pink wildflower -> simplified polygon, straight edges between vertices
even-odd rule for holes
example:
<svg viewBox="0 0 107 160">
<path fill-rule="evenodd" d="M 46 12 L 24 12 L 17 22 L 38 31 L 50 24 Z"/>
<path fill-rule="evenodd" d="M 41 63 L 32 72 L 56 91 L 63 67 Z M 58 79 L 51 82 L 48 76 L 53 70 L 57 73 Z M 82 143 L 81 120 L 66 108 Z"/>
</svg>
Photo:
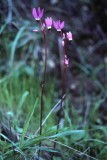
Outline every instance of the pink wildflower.
<svg viewBox="0 0 107 160">
<path fill-rule="evenodd" d="M 52 18 L 51 17 L 47 17 L 45 20 L 46 25 L 47 29 L 51 29 L 52 23 Z"/>
<path fill-rule="evenodd" d="M 37 21 L 41 19 L 43 15 L 44 9 L 41 10 L 39 6 L 38 9 L 34 8 L 32 10 L 32 14 Z"/>
<path fill-rule="evenodd" d="M 54 21 L 53 25 L 54 23 L 54 27 L 57 31 L 61 31 L 64 27 L 64 20 L 61 24 L 60 20 L 58 21 Z"/>
<path fill-rule="evenodd" d="M 70 42 L 72 39 L 72 33 L 70 31 L 66 33 L 67 38 Z"/>
<path fill-rule="evenodd" d="M 69 64 L 69 58 L 68 60 L 67 55 L 64 55 L 64 63 L 67 67 Z"/>
</svg>

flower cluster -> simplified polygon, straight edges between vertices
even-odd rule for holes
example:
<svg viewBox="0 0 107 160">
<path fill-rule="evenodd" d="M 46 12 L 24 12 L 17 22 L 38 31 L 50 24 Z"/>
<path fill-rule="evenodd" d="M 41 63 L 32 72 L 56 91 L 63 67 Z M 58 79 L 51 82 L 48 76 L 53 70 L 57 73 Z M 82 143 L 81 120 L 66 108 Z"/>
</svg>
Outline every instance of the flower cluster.
<svg viewBox="0 0 107 160">
<path fill-rule="evenodd" d="M 42 24 L 41 18 L 43 17 L 44 9 L 41 9 L 39 6 L 37 9 L 35 8 L 32 9 L 32 14 L 34 18 L 38 21 L 40 21 L 41 25 L 41 30 L 43 31 L 47 29 L 51 29 L 52 28 L 52 24 L 54 28 L 59 32 L 61 32 L 62 44 L 63 48 L 65 45 L 66 38 L 68 41 L 72 41 L 72 35 L 71 31 L 67 32 L 68 33 L 63 33 L 62 30 L 63 29 L 65 24 L 63 20 L 62 23 L 60 20 L 56 21 L 54 21 L 53 22 L 52 17 L 49 17 L 45 18 L 45 22 L 43 23 Z M 64 63 L 64 64 L 68 65 L 68 61 L 69 62 L 66 55 L 65 54 Z M 32 31 L 36 32 L 39 30 L 34 30 Z"/>
<path fill-rule="evenodd" d="M 45 20 L 45 24 L 47 28 L 47 29 L 51 29 L 52 27 L 52 23 L 54 27 L 57 31 L 62 31 L 62 30 L 64 27 L 64 21 L 60 22 L 60 20 L 56 21 L 52 21 L 52 17 L 47 17 Z M 44 9 L 40 9 L 40 7 L 37 8 L 39 9 L 33 8 L 32 10 L 32 14 L 34 18 L 38 21 L 41 20 L 42 16 L 43 18 Z M 70 42 L 72 39 L 72 34 L 70 31 L 66 33 L 66 37 Z M 36 31 L 38 30 L 33 30 Z"/>
</svg>

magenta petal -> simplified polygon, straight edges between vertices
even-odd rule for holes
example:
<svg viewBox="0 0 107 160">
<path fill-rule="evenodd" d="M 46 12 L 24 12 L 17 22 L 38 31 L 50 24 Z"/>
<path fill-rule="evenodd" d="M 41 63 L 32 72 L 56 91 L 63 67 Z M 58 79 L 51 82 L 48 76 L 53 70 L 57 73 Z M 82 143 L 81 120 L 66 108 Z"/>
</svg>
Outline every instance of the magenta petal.
<svg viewBox="0 0 107 160">
<path fill-rule="evenodd" d="M 50 23 L 52 26 L 52 18 L 50 16 Z"/>
<path fill-rule="evenodd" d="M 37 13 L 35 8 L 32 9 L 32 16 L 33 14 L 34 18 L 37 18 L 37 16 L 38 18 Z"/>
<path fill-rule="evenodd" d="M 38 7 L 38 15 L 42 14 L 41 13 L 40 7 Z"/>
<path fill-rule="evenodd" d="M 64 26 L 64 20 L 60 25 L 61 30 Z"/>
<path fill-rule="evenodd" d="M 51 17 L 47 17 L 45 20 L 46 25 L 48 29 L 51 28 L 52 24 L 52 18 Z"/>
<path fill-rule="evenodd" d="M 59 19 L 58 24 L 60 27 L 60 21 Z"/>
<path fill-rule="evenodd" d="M 53 24 L 55 29 L 58 29 L 58 22 L 57 21 L 55 22 L 54 20 Z"/>
<path fill-rule="evenodd" d="M 42 18 L 44 10 L 44 9 L 41 10 L 39 6 L 38 8 L 38 14 L 39 18 Z"/>
</svg>

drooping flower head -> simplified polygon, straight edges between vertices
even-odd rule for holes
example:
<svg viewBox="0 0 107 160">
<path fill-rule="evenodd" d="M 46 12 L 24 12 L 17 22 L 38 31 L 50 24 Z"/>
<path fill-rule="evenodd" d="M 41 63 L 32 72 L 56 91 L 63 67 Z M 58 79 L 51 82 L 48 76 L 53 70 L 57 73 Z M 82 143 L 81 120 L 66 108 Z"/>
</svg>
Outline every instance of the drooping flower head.
<svg viewBox="0 0 107 160">
<path fill-rule="evenodd" d="M 40 9 L 40 7 L 37 8 L 39 9 L 33 8 L 32 10 L 32 14 L 37 21 L 38 21 L 42 18 L 44 10 L 45 9 Z"/>
<path fill-rule="evenodd" d="M 59 21 L 55 21 L 53 22 L 54 26 L 54 27 L 57 31 L 61 31 L 64 27 L 64 21 L 62 22 L 60 22 L 60 19 Z"/>
<path fill-rule="evenodd" d="M 72 33 L 70 31 L 66 33 L 67 38 L 70 42 L 72 39 Z"/>
<path fill-rule="evenodd" d="M 51 29 L 52 23 L 52 18 L 51 17 L 47 17 L 45 20 L 46 25 L 47 29 Z"/>
<path fill-rule="evenodd" d="M 64 56 L 64 65 L 68 66 L 69 64 L 69 58 L 68 60 L 66 53 Z"/>
</svg>

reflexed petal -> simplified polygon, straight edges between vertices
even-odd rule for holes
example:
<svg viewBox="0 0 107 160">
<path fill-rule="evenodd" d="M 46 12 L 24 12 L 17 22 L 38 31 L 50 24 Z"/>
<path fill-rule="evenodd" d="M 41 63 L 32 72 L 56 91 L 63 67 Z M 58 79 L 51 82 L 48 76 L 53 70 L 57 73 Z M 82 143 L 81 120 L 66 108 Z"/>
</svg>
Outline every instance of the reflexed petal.
<svg viewBox="0 0 107 160">
<path fill-rule="evenodd" d="M 32 9 L 32 14 L 34 17 L 35 18 L 39 17 L 38 16 L 35 8 Z"/>
<path fill-rule="evenodd" d="M 41 13 L 40 7 L 38 7 L 38 15 L 42 14 Z"/>
<path fill-rule="evenodd" d="M 57 21 L 55 22 L 54 20 L 53 24 L 55 29 L 58 29 L 58 22 Z"/>
<path fill-rule="evenodd" d="M 61 30 L 64 26 L 64 20 L 60 25 Z"/>
<path fill-rule="evenodd" d="M 52 18 L 50 16 L 50 23 L 52 26 Z"/>
<path fill-rule="evenodd" d="M 44 9 L 42 9 L 39 15 L 40 18 L 42 18 L 44 11 Z"/>
</svg>

